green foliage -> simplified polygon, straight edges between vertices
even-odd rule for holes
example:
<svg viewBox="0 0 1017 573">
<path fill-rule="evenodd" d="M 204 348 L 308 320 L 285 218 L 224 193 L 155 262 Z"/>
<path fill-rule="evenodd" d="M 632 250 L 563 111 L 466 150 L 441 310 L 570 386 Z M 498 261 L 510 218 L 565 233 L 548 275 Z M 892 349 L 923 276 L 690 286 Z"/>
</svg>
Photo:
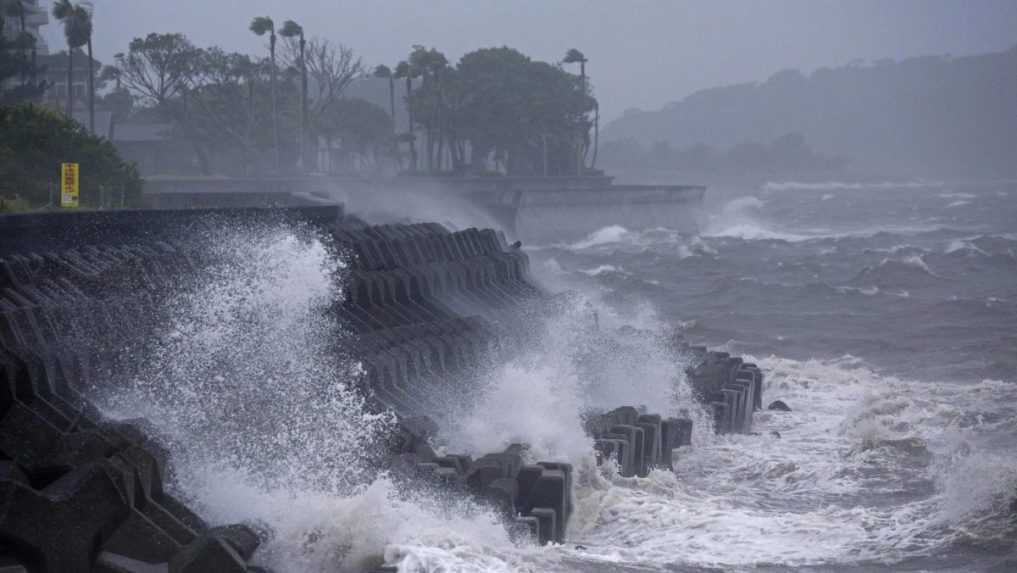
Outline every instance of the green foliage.
<svg viewBox="0 0 1017 573">
<path fill-rule="evenodd" d="M 429 149 L 429 166 L 436 164 L 432 156 L 437 152 L 440 167 L 443 146 L 448 148 L 456 171 L 468 168 L 475 172 L 482 172 L 490 158 L 502 165 L 509 174 L 542 175 L 546 156 L 549 175 L 576 173 L 577 146 L 587 144 L 591 123 L 587 116 L 596 103 L 582 80 L 557 66 L 533 60 L 516 50 L 507 47 L 482 49 L 466 54 L 453 69 L 440 53 L 417 46 L 409 58 L 409 71 L 422 77 L 421 85 L 408 98 L 416 123 L 423 126 L 438 149 Z"/>
<path fill-rule="evenodd" d="M 0 195 L 9 199 L 18 197 L 34 207 L 46 206 L 58 196 L 61 162 L 80 163 L 80 199 L 83 207 L 98 207 L 102 196 L 119 205 L 122 195 L 127 206 L 136 205 L 140 197 L 142 183 L 135 166 L 122 160 L 113 145 L 107 140 L 91 135 L 85 127 L 45 108 L 32 105 L 0 106 Z"/>
<path fill-rule="evenodd" d="M 588 61 L 585 57 L 583 53 L 576 49 L 573 48 L 568 50 L 564 59 L 563 58 L 563 63 L 582 63 Z"/>
<path fill-rule="evenodd" d="M 380 154 L 392 143 L 392 119 L 386 110 L 361 98 L 340 99 L 330 107 L 322 118 L 320 129 L 332 139 L 342 139 L 345 147 L 363 155 Z"/>
<path fill-rule="evenodd" d="M 304 32 L 303 28 L 293 20 L 286 20 L 279 31 L 279 35 L 288 38 L 301 37 Z"/>
<path fill-rule="evenodd" d="M 128 52 L 115 54 L 116 67 L 123 85 L 137 96 L 144 103 L 160 106 L 164 104 L 170 99 L 182 94 L 193 80 L 200 52 L 183 34 L 158 34 L 152 33 L 143 38 L 135 38 L 130 42 Z"/>
<path fill-rule="evenodd" d="M 255 175 L 269 170 L 274 164 L 275 137 L 272 119 L 275 107 L 272 102 L 273 60 L 225 51 L 217 47 L 197 48 L 182 34 L 149 34 L 130 43 L 128 52 L 116 55 L 116 71 L 108 72 L 106 80 L 118 80 L 143 106 L 138 113 L 173 125 L 173 136 L 191 144 L 204 174 L 217 173 Z M 313 86 L 308 109 L 308 140 L 318 136 L 331 137 L 336 111 L 331 109 L 335 103 L 342 100 L 344 89 L 364 71 L 361 62 L 349 48 L 316 38 L 309 39 L 301 50 L 299 25 L 284 24 L 280 32 L 291 33 L 281 45 L 282 73 L 275 88 L 278 104 L 281 169 L 295 169 L 300 152 L 301 96 L 299 73 L 305 65 Z M 254 19 L 251 30 L 271 33 L 273 24 L 270 20 Z"/>
<path fill-rule="evenodd" d="M 19 0 L 0 0 L 0 106 L 34 100 L 40 97 L 45 90 L 45 82 L 38 80 L 39 71 L 33 63 L 36 39 L 24 29 L 24 7 Z M 7 20 L 1 16 L 8 16 L 22 22 L 21 28 L 11 35 L 5 28 Z"/>
<path fill-rule="evenodd" d="M 68 0 L 58 0 L 54 5 L 52 11 L 54 18 L 63 23 L 65 38 L 70 49 L 79 48 L 86 45 L 92 35 L 93 24 L 90 13 L 79 5 L 73 4 Z"/>
<path fill-rule="evenodd" d="M 250 31 L 259 36 L 265 35 L 266 33 L 275 34 L 274 27 L 274 23 L 272 19 L 268 17 L 255 17 L 252 21 L 249 27 Z"/>
</svg>

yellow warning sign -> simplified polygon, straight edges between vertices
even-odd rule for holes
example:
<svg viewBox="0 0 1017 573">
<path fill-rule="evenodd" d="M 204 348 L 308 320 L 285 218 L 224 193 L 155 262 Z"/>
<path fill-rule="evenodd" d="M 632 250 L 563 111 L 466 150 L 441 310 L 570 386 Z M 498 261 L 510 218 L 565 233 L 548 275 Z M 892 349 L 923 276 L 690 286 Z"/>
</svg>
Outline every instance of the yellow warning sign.
<svg viewBox="0 0 1017 573">
<path fill-rule="evenodd" d="M 79 164 L 75 163 L 61 163 L 61 207 L 68 208 L 79 208 Z"/>
</svg>

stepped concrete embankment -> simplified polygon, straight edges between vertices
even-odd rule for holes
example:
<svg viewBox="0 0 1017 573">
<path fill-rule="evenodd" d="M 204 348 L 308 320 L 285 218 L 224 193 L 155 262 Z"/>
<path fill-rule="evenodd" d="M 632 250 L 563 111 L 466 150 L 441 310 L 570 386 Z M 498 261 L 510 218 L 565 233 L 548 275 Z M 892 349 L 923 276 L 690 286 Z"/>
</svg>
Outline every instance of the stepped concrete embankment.
<svg viewBox="0 0 1017 573">
<path fill-rule="evenodd" d="M 0 562 L 34 572 L 137 571 L 262 571 L 250 562 L 265 533 L 248 525 L 211 526 L 163 487 L 172 461 L 144 420 L 116 421 L 104 417 L 89 400 L 90 392 L 105 387 L 122 344 L 160 325 L 159 307 L 182 278 L 201 269 L 206 228 L 232 224 L 299 222 L 329 234 L 349 260 L 344 279 L 345 297 L 331 307 L 351 336 L 349 350 L 364 364 L 363 389 L 373 408 L 395 411 L 400 421 L 389 442 L 388 466 L 395 474 L 476 497 L 500 511 L 512 532 L 544 543 L 564 541 L 573 507 L 574 470 L 569 463 L 531 459 L 524 443 L 478 457 L 437 453 L 433 440 L 445 411 L 440 396 L 469 387 L 484 364 L 505 359 L 525 343 L 520 326 L 553 308 L 554 299 L 530 278 L 528 257 L 496 231 L 472 229 L 453 231 L 436 224 L 370 226 L 333 208 L 155 211 L 2 216 L 0 224 Z M 624 476 L 646 476 L 651 469 L 671 467 L 673 450 L 690 444 L 693 423 L 618 403 L 616 410 L 586 415 L 584 424 L 601 462 L 613 461 Z M 758 368 L 735 357 L 675 341 L 676 349 L 693 360 L 687 374 L 696 394 L 713 410 L 717 432 L 751 432 L 752 412 L 762 404 L 762 376 Z M 99 336 L 103 345 L 81 344 Z"/>
</svg>

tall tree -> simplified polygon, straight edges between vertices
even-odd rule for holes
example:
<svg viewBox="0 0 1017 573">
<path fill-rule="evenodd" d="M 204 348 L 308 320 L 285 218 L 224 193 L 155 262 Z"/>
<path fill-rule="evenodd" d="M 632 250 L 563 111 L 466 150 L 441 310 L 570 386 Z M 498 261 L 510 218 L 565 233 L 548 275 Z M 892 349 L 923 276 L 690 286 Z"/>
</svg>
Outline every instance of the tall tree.
<svg viewBox="0 0 1017 573">
<path fill-rule="evenodd" d="M 73 58 L 74 50 L 80 48 L 89 42 L 91 35 L 91 17 L 85 9 L 78 5 L 73 4 L 68 0 L 58 0 L 53 4 L 52 15 L 63 24 L 65 38 L 68 46 L 66 115 L 70 118 L 73 112 Z"/>
<path fill-rule="evenodd" d="M 394 76 L 392 71 L 387 65 L 377 65 L 373 72 L 373 76 L 380 78 L 387 79 L 389 86 L 389 93 L 390 115 L 393 121 L 393 131 L 395 128 L 395 109 Z"/>
<path fill-rule="evenodd" d="M 307 40 L 304 60 L 306 64 L 310 87 L 308 107 L 308 135 L 313 139 L 325 135 L 319 127 L 325 115 L 329 114 L 331 108 L 344 98 L 344 93 L 354 80 L 364 74 L 365 70 L 361 60 L 352 49 L 342 44 L 315 37 Z M 299 43 L 289 39 L 283 44 L 282 57 L 285 64 L 290 67 L 298 67 L 300 58 Z"/>
<path fill-rule="evenodd" d="M 321 118 L 321 127 L 324 137 L 328 140 L 342 139 L 344 151 L 359 162 L 361 167 L 379 166 L 379 158 L 388 155 L 391 150 L 392 134 L 392 119 L 383 108 L 360 98 L 345 98 L 336 102 Z"/>
<path fill-rule="evenodd" d="M 93 24 L 92 13 L 88 10 L 78 5 L 75 11 L 79 12 L 78 17 L 87 20 L 87 26 L 85 26 L 87 33 L 88 78 L 87 79 L 89 119 L 89 129 L 92 134 L 95 134 L 95 74 L 93 54 L 93 43 L 92 38 L 94 29 Z"/>
<path fill-rule="evenodd" d="M 174 98 L 181 96 L 193 82 L 200 52 L 183 34 L 161 34 L 151 33 L 143 38 L 136 38 L 131 41 L 127 53 L 119 53 L 114 56 L 116 63 L 118 81 L 145 103 L 159 107 L 165 106 Z"/>
<path fill-rule="evenodd" d="M 37 80 L 38 73 L 35 56 L 36 38 L 27 31 L 25 19 L 25 7 L 21 0 L 0 0 L 0 104 L 7 104 L 33 100 L 41 96 L 45 89 L 45 83 Z M 10 23 L 4 16 L 18 21 L 18 30 L 9 34 L 4 28 Z"/>
<path fill-rule="evenodd" d="M 579 63 L 580 67 L 580 72 L 581 88 L 585 93 L 587 90 L 587 82 L 585 66 L 588 60 L 582 52 L 577 49 L 573 48 L 568 50 L 562 63 Z M 585 153 L 583 140 L 588 136 L 584 133 L 579 139 L 577 146 L 577 155 L 578 159 L 577 166 L 577 175 L 582 175 L 582 171 L 585 163 Z"/>
<path fill-rule="evenodd" d="M 478 50 L 464 55 L 455 68 L 453 97 L 447 99 L 455 104 L 447 106 L 457 138 L 468 141 L 472 168 L 478 171 L 485 169 L 488 159 L 494 159 L 498 167 L 511 174 L 537 174 L 543 172 L 545 140 L 549 175 L 561 175 L 578 172 L 577 134 L 589 132 L 588 115 L 596 101 L 581 89 L 580 78 L 563 71 L 560 67 L 532 60 L 516 50 L 504 47 Z"/>
<path fill-rule="evenodd" d="M 153 106 L 156 113 L 165 121 L 172 122 L 191 144 L 204 174 L 211 174 L 211 164 L 208 149 L 196 126 L 187 97 L 198 80 L 199 63 L 202 58 L 202 51 L 198 49 L 182 34 L 161 34 L 151 33 L 143 38 L 136 38 L 131 41 L 127 53 L 119 53 L 115 55 L 116 66 L 119 71 L 120 81 L 142 104 Z"/>
<path fill-rule="evenodd" d="M 257 17 L 252 20 L 249 28 L 253 33 L 259 36 L 269 35 L 270 47 L 271 81 L 272 113 L 274 150 L 275 156 L 275 169 L 278 171 L 280 164 L 279 129 L 278 103 L 277 88 L 277 70 L 276 49 L 277 39 L 274 21 L 268 17 Z"/>
<path fill-rule="evenodd" d="M 428 49 L 415 44 L 408 60 L 411 70 L 422 78 L 421 85 L 416 91 L 416 108 L 421 112 L 416 115 L 418 122 L 425 128 L 427 135 L 427 158 L 428 170 L 433 172 L 436 167 L 440 170 L 442 166 L 444 136 L 443 115 L 444 107 L 442 81 L 448 67 L 448 62 L 444 54 L 433 48 Z"/>
<path fill-rule="evenodd" d="M 21 49 L 21 53 L 23 61 L 28 62 L 28 54 L 27 50 L 30 43 L 34 49 L 34 37 L 32 42 L 28 42 L 26 36 L 30 36 L 27 31 L 26 20 L 26 10 L 25 6 L 21 0 L 0 0 L 0 21 L 5 17 L 9 17 L 18 20 L 19 26 L 16 43 Z M 21 75 L 20 79 L 23 86 L 26 82 L 25 67 L 24 65 L 21 70 Z M 6 22 L 0 22 L 0 29 L 2 29 Z"/>
<path fill-rule="evenodd" d="M 413 106 L 409 105 L 409 101 L 412 95 L 412 83 L 418 72 L 406 61 L 400 61 L 397 65 L 394 72 L 394 77 L 405 79 L 408 118 L 406 138 L 409 144 L 410 152 L 410 169 L 413 173 L 417 170 L 418 162 L 417 152 L 415 142 Z"/>
<path fill-rule="evenodd" d="M 287 20 L 278 34 L 289 39 L 297 39 L 299 50 L 298 64 L 301 76 L 301 102 L 299 140 L 299 166 L 303 169 L 305 165 L 305 148 L 307 135 L 308 117 L 308 69 L 306 59 L 306 41 L 303 28 L 293 20 Z"/>
</svg>

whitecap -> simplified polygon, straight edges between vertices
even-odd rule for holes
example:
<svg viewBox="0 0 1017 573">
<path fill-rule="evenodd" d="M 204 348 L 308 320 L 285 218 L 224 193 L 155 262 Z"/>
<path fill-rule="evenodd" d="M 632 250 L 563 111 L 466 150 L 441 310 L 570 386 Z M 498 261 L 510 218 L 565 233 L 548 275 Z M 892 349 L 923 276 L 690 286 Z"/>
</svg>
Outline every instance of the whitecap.
<svg viewBox="0 0 1017 573">
<path fill-rule="evenodd" d="M 765 190 L 774 191 L 797 190 L 808 191 L 819 190 L 823 191 L 830 190 L 890 189 L 900 188 L 907 189 L 934 187 L 943 187 L 943 182 L 915 180 L 911 181 L 855 182 L 834 181 L 816 182 L 801 182 L 795 181 L 773 182 L 767 182 L 761 187 Z"/>
<path fill-rule="evenodd" d="M 984 256 L 988 256 L 987 252 L 977 246 L 973 241 L 978 239 L 980 237 L 970 237 L 951 240 L 943 252 L 947 254 L 962 253 L 960 252 L 975 254 Z"/>
<path fill-rule="evenodd" d="M 586 238 L 572 244 L 570 248 L 578 250 L 614 243 L 618 243 L 622 241 L 631 234 L 629 230 L 619 225 L 611 225 L 597 230 L 589 234 Z"/>
<path fill-rule="evenodd" d="M 591 269 L 582 269 L 578 271 L 592 277 L 598 276 L 610 273 L 628 275 L 630 274 L 621 267 L 608 264 L 603 264 Z"/>
</svg>

